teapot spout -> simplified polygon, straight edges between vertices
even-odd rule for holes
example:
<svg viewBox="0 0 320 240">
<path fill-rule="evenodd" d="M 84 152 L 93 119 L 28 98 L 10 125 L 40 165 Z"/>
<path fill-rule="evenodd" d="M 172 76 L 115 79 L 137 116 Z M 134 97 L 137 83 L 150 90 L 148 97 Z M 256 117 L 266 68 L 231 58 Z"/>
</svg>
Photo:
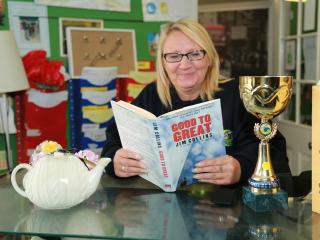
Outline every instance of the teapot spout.
<svg viewBox="0 0 320 240">
<path fill-rule="evenodd" d="M 89 196 L 95 192 L 100 181 L 100 179 L 106 166 L 111 162 L 111 159 L 109 158 L 101 158 L 95 167 L 89 171 L 89 175 L 88 184 L 90 191 L 89 189 L 88 196 Z"/>
</svg>

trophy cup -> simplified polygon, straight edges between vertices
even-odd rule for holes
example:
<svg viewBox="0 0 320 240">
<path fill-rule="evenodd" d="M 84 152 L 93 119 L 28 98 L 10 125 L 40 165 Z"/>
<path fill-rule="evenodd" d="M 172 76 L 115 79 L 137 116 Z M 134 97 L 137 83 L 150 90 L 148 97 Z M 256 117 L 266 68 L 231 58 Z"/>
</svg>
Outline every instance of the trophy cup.
<svg viewBox="0 0 320 240">
<path fill-rule="evenodd" d="M 272 123 L 271 119 L 281 113 L 285 108 L 291 96 L 292 90 L 292 76 L 242 76 L 240 79 L 239 89 L 241 98 L 247 111 L 261 119 L 261 123 L 255 123 L 254 130 L 255 135 L 260 139 L 257 163 L 253 174 L 248 181 L 248 187 L 243 187 L 243 199 L 244 203 L 256 212 L 264 212 L 288 207 L 288 197 L 287 193 L 281 190 L 279 180 L 274 172 L 271 161 L 268 141 L 275 136 L 277 129 L 276 123 Z"/>
</svg>

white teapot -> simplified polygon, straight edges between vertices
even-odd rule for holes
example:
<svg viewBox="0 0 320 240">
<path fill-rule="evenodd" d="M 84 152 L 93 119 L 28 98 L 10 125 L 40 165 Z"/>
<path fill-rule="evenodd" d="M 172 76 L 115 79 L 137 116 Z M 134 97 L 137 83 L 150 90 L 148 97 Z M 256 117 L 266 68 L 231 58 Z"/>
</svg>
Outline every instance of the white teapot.
<svg viewBox="0 0 320 240">
<path fill-rule="evenodd" d="M 14 168 L 11 177 L 11 181 L 14 188 L 20 195 L 27 198 L 36 205 L 45 209 L 62 209 L 69 208 L 78 204 L 92 195 L 96 190 L 105 167 L 106 167 L 111 160 L 110 158 L 101 158 L 91 170 L 88 169 L 87 165 L 76 156 L 70 153 L 55 152 L 50 154 L 46 154 L 33 164 L 20 164 Z M 24 191 L 19 187 L 16 181 L 16 173 L 22 169 L 26 169 L 27 171 L 23 178 L 23 183 Z"/>
</svg>

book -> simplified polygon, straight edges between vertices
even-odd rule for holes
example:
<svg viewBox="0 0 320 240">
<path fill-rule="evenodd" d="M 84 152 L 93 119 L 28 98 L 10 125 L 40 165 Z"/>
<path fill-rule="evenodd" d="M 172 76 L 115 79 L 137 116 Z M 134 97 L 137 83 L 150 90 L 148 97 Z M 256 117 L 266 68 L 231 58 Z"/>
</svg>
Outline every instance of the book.
<svg viewBox="0 0 320 240">
<path fill-rule="evenodd" d="M 151 113 L 143 109 L 129 103 L 122 101 L 111 101 L 111 105 L 123 148 L 139 153 L 147 169 L 147 173 L 139 175 L 143 178 L 151 182 L 167 192 L 174 192 L 178 188 L 182 186 L 191 184 L 197 182 L 193 177 L 192 169 L 197 162 L 206 159 L 225 155 L 224 135 L 220 99 L 216 99 L 175 110 L 157 117 Z"/>
</svg>

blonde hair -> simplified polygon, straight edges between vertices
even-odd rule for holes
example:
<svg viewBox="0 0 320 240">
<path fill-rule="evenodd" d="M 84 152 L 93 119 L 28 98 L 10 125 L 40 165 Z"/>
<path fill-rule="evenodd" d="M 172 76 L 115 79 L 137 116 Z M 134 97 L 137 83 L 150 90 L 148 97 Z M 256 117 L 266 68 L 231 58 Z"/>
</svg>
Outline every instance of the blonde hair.
<svg viewBox="0 0 320 240">
<path fill-rule="evenodd" d="M 204 80 L 201 87 L 200 94 L 201 99 L 206 99 L 210 100 L 214 98 L 214 93 L 218 90 L 219 66 L 219 56 L 209 35 L 205 28 L 200 24 L 190 19 L 181 19 L 175 22 L 167 24 L 161 31 L 157 53 L 157 91 L 161 101 L 166 107 L 172 107 L 172 101 L 170 93 L 171 82 L 168 76 L 164 67 L 163 58 L 162 53 L 163 46 L 169 34 L 173 31 L 179 31 L 183 33 L 197 44 L 204 50 L 206 51 L 206 54 L 209 61 L 209 66 Z"/>
</svg>

